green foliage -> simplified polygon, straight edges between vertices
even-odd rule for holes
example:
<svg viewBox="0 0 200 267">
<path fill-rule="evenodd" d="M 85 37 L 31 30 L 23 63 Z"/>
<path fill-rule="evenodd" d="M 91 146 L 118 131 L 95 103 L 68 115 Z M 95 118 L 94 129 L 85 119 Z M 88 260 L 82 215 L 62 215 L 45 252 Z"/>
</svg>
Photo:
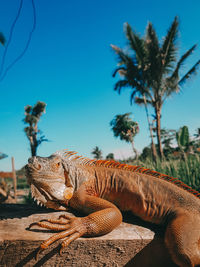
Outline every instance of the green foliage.
<svg viewBox="0 0 200 267">
<path fill-rule="evenodd" d="M 137 122 L 132 120 L 130 117 L 130 114 L 132 113 L 127 113 L 120 115 L 116 115 L 114 119 L 110 122 L 110 125 L 115 137 L 120 137 L 120 139 L 125 141 L 128 142 L 132 142 L 134 137 L 139 131 L 139 127 Z"/>
<path fill-rule="evenodd" d="M 31 194 L 30 190 L 27 196 L 24 196 L 24 198 L 22 202 L 22 204 L 27 204 L 36 205 L 36 204 L 33 199 L 31 195 Z"/>
<path fill-rule="evenodd" d="M 109 153 L 106 157 L 106 159 L 110 160 L 114 160 L 114 154 L 113 153 Z"/>
<path fill-rule="evenodd" d="M 125 141 L 131 143 L 133 151 L 134 151 L 136 158 L 138 158 L 138 153 L 134 145 L 134 139 L 135 135 L 139 132 L 139 127 L 137 122 L 133 121 L 130 117 L 130 114 L 132 113 L 127 113 L 120 115 L 116 115 L 114 119 L 110 122 L 111 130 L 112 128 L 115 137 L 120 137 L 120 139 Z"/>
<path fill-rule="evenodd" d="M 181 148 L 188 147 L 189 143 L 189 131 L 187 126 L 183 126 L 176 134 L 176 137 L 177 143 L 180 149 Z"/>
<path fill-rule="evenodd" d="M 26 177 L 22 177 L 24 178 L 18 178 L 17 181 L 17 189 L 27 189 L 31 186 L 28 185 Z"/>
<path fill-rule="evenodd" d="M 149 147 L 144 147 L 140 156 L 139 155 L 139 160 L 142 161 L 146 161 L 147 159 L 152 160 L 152 149 Z"/>
<path fill-rule="evenodd" d="M 173 93 L 177 93 L 180 91 L 180 87 L 188 80 L 196 74 L 200 64 L 200 60 L 198 60 L 186 74 L 180 77 L 180 71 L 186 61 L 196 48 L 195 44 L 181 56 L 178 61 L 177 56 L 178 46 L 176 41 L 178 36 L 178 28 L 179 24 L 177 16 L 175 17 L 165 37 L 164 37 L 160 43 L 155 30 L 151 22 L 148 23 L 145 36 L 141 37 L 133 31 L 128 23 L 125 24 L 125 31 L 129 46 L 129 50 L 124 51 L 115 45 L 111 45 L 112 48 L 118 56 L 119 67 L 116 68 L 113 74 L 114 77 L 118 72 L 120 75 L 120 80 L 116 82 L 114 89 L 119 93 L 124 88 L 130 87 L 132 91 L 130 96 L 131 102 L 145 105 L 145 109 L 147 110 L 147 104 L 150 104 L 154 109 L 156 121 L 156 132 L 159 151 L 161 158 L 163 157 L 163 151 L 161 141 L 160 124 L 161 112 L 163 104 Z"/>
<path fill-rule="evenodd" d="M 102 152 L 97 145 L 92 151 L 91 153 L 95 159 L 101 159 L 102 157 Z"/>
<path fill-rule="evenodd" d="M 200 157 L 197 154 L 193 155 L 189 155 L 187 159 L 187 165 L 183 159 L 173 159 L 162 161 L 153 162 L 152 160 L 146 159 L 146 161 L 132 161 L 131 164 L 136 165 L 145 166 L 143 167 L 148 168 L 170 176 L 173 177 L 177 178 L 181 180 L 186 184 L 198 191 L 200 191 L 200 181 L 199 177 L 200 171 Z"/>
</svg>

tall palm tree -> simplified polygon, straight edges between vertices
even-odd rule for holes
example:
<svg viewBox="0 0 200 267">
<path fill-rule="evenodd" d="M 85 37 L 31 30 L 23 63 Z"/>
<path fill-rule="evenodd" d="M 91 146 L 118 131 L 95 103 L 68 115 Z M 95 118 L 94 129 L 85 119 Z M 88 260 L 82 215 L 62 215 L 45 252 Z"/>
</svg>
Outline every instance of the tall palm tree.
<svg viewBox="0 0 200 267">
<path fill-rule="evenodd" d="M 111 130 L 112 128 L 115 137 L 120 137 L 120 139 L 125 141 L 131 143 L 133 151 L 134 151 L 136 159 L 138 159 L 138 152 L 135 147 L 134 143 L 134 139 L 135 135 L 139 132 L 139 127 L 137 122 L 133 121 L 130 117 L 130 114 L 132 113 L 127 113 L 120 115 L 116 115 L 114 119 L 110 122 Z"/>
<path fill-rule="evenodd" d="M 122 88 L 127 87 L 132 87 L 131 100 L 138 104 L 143 104 L 146 108 L 149 103 L 154 109 L 156 121 L 156 134 L 160 157 L 163 158 L 163 152 L 161 140 L 161 112 L 163 104 L 167 98 L 174 93 L 178 93 L 182 85 L 195 74 L 200 64 L 200 60 L 198 60 L 188 72 L 180 78 L 180 70 L 186 60 L 192 53 L 195 49 L 196 45 L 193 46 L 177 60 L 177 55 L 178 47 L 176 42 L 178 35 L 178 19 L 176 16 L 175 18 L 162 42 L 159 42 L 155 31 L 151 23 L 148 23 L 146 31 L 146 36 L 142 38 L 131 29 L 130 25 L 126 23 L 125 26 L 126 36 L 128 40 L 130 49 L 134 53 L 130 55 L 118 47 L 111 45 L 119 57 L 119 62 L 120 66 L 115 70 L 114 74 L 119 73 L 123 75 L 123 79 L 120 79 L 115 85 L 114 89 L 120 93 Z"/>
</svg>

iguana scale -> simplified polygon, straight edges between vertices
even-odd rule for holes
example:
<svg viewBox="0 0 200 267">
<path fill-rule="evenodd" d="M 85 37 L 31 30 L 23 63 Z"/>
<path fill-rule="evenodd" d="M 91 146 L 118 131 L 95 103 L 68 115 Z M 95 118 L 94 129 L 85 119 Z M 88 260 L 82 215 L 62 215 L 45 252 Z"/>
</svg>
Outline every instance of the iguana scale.
<svg viewBox="0 0 200 267">
<path fill-rule="evenodd" d="M 49 229 L 60 230 L 61 232 L 54 235 L 40 245 L 40 250 L 47 248 L 50 244 L 59 239 L 64 238 L 61 244 L 61 248 L 60 252 L 74 240 L 81 236 L 96 236 L 108 233 L 118 226 L 122 221 L 122 216 L 121 211 L 130 211 L 135 215 L 146 221 L 166 226 L 164 241 L 173 261 L 179 266 L 184 267 L 189 267 L 200 266 L 200 193 L 189 187 L 179 180 L 139 166 L 133 166 L 112 161 L 100 160 L 92 160 L 84 157 L 76 156 L 76 152 L 64 151 L 59 151 L 49 157 L 34 157 L 30 158 L 26 167 L 28 181 L 31 185 L 32 196 L 40 203 L 47 207 L 59 210 L 65 210 L 70 207 L 85 213 L 86 217 L 70 217 L 66 215 L 61 216 L 58 220 L 48 220 L 35 223 L 30 226 L 37 225 L 41 227 Z"/>
</svg>

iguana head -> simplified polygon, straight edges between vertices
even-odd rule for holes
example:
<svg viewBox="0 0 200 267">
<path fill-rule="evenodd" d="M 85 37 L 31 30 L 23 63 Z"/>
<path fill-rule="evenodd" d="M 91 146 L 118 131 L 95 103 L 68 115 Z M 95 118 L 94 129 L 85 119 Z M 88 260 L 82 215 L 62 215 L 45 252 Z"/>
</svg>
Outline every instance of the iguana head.
<svg viewBox="0 0 200 267">
<path fill-rule="evenodd" d="M 37 203 L 53 209 L 65 209 L 66 205 L 73 195 L 74 188 L 68 174 L 68 171 L 66 167 L 66 163 L 62 157 L 58 155 L 54 154 L 49 157 L 40 157 L 36 156 L 29 159 L 26 168 L 26 174 L 28 181 L 31 186 L 32 197 L 37 200 Z"/>
</svg>

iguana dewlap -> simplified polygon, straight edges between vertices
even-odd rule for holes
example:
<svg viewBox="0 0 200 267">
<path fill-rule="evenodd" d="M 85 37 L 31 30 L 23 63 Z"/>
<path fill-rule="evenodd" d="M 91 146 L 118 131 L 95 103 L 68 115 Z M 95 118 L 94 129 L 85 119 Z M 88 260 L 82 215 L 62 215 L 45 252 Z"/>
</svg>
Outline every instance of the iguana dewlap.
<svg viewBox="0 0 200 267">
<path fill-rule="evenodd" d="M 45 249 L 52 243 L 59 239 L 64 238 L 61 245 L 61 250 L 74 240 L 81 236 L 94 236 L 103 235 L 110 232 L 122 222 L 122 215 L 120 211 L 130 211 L 144 220 L 158 224 L 166 225 L 165 244 L 168 249 L 173 261 L 179 266 L 183 267 L 196 266 L 200 266 L 200 193 L 192 189 L 177 179 L 144 168 L 139 166 L 132 166 L 111 161 L 99 160 L 92 160 L 82 157 L 76 156 L 74 152 L 63 151 L 57 152 L 49 157 L 34 157 L 29 159 L 29 163 L 26 166 L 27 174 L 27 178 L 31 186 L 32 195 L 39 203 L 51 208 L 61 210 L 67 209 L 68 206 L 85 213 L 87 216 L 79 218 L 77 217 L 62 216 L 57 220 L 49 220 L 36 223 L 35 224 L 48 229 L 60 230 L 61 232 L 54 235 L 40 245 L 40 249 Z"/>
</svg>

